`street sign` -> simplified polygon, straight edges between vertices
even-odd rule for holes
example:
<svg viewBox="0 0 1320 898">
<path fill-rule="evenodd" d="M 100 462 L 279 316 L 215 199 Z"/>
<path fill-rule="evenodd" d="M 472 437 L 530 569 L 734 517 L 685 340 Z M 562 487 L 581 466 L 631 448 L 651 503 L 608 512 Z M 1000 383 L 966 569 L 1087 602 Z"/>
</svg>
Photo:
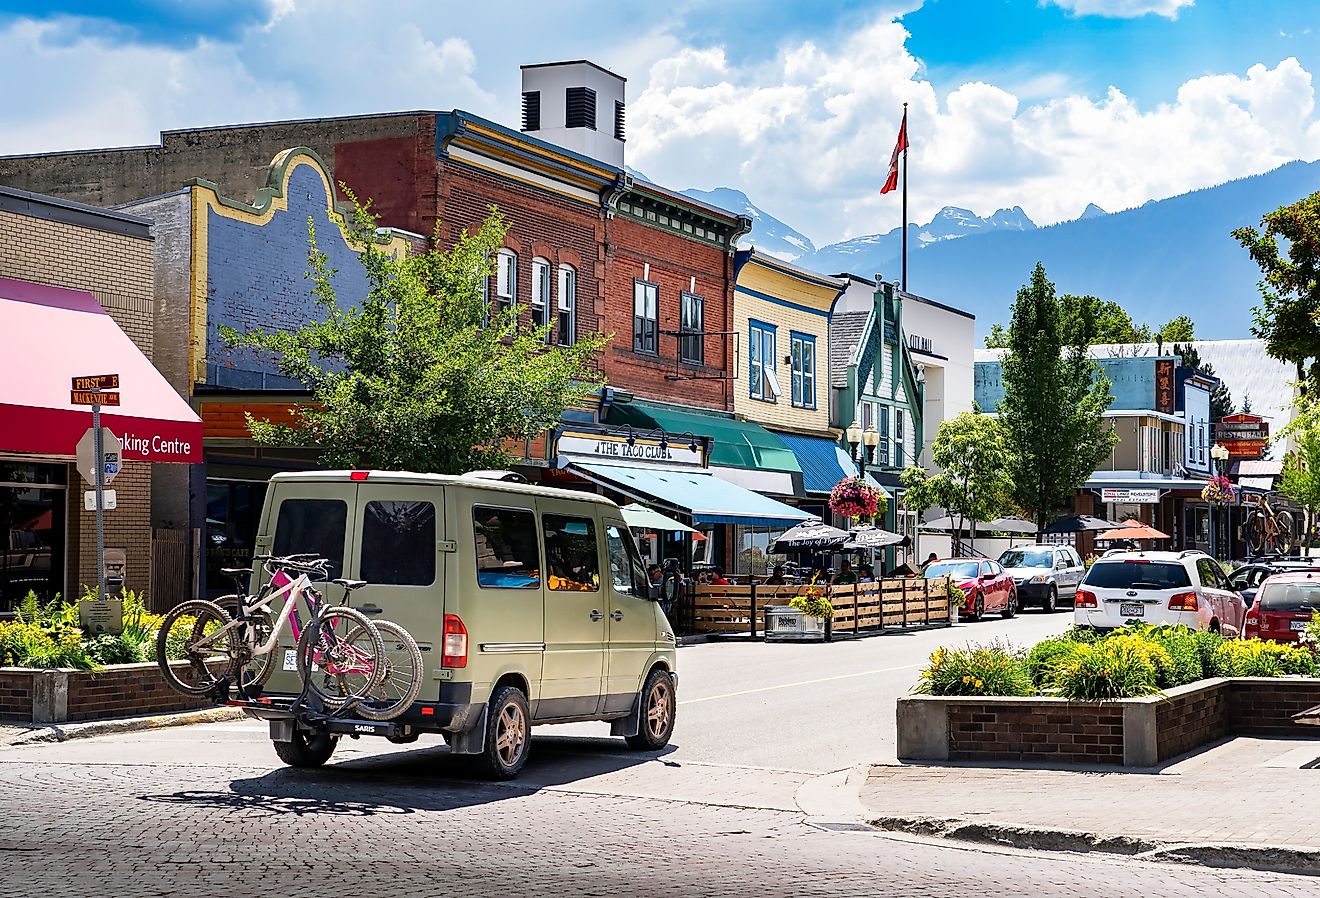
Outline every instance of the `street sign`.
<svg viewBox="0 0 1320 898">
<path fill-rule="evenodd" d="M 1141 504 L 1158 504 L 1160 490 L 1156 488 L 1100 488 L 1102 502 Z"/>
<path fill-rule="evenodd" d="M 117 495 L 115 490 L 109 489 L 103 491 L 103 510 L 113 510 L 117 508 Z M 86 511 L 96 511 L 96 490 L 89 490 L 84 492 L 84 507 Z"/>
<path fill-rule="evenodd" d="M 104 375 L 76 376 L 71 378 L 71 404 L 80 405 L 101 405 L 120 406 L 119 383 L 119 374 L 102 374 Z"/>
<path fill-rule="evenodd" d="M 104 392 L 72 390 L 71 394 L 70 403 L 74 405 L 97 405 L 120 406 L 120 392 Z"/>
<path fill-rule="evenodd" d="M 80 391 L 91 391 L 95 392 L 119 389 L 119 374 L 106 374 L 105 375 L 77 376 L 71 378 L 71 390 Z"/>
<path fill-rule="evenodd" d="M 109 484 L 120 471 L 122 454 L 122 442 L 109 428 L 101 428 L 103 445 L 102 454 L 103 484 Z M 90 427 L 78 442 L 76 450 L 76 467 L 90 485 L 96 486 L 96 470 L 94 448 L 95 432 Z"/>
</svg>

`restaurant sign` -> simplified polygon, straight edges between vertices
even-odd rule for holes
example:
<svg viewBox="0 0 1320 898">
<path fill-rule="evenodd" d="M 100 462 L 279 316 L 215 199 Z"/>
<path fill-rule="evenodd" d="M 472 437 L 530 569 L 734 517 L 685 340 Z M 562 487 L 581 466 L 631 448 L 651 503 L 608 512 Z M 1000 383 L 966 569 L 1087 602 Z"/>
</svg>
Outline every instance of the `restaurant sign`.
<svg viewBox="0 0 1320 898">
<path fill-rule="evenodd" d="M 1260 416 L 1244 414 L 1228 415 L 1214 424 L 1215 442 L 1221 444 L 1228 450 L 1230 458 L 1241 459 L 1257 459 L 1262 456 L 1269 441 L 1269 424 Z"/>
<path fill-rule="evenodd" d="M 644 438 L 623 432 L 596 433 L 580 431 L 563 431 L 558 438 L 557 453 L 561 456 L 604 463 L 616 462 L 640 462 L 659 465 L 704 466 L 704 441 L 700 439 L 693 441 L 687 435 L 661 438 L 649 435 Z"/>
<path fill-rule="evenodd" d="M 1165 414 L 1171 414 L 1175 413 L 1174 361 L 1170 359 L 1161 359 L 1156 361 L 1156 383 L 1155 410 Z"/>
</svg>

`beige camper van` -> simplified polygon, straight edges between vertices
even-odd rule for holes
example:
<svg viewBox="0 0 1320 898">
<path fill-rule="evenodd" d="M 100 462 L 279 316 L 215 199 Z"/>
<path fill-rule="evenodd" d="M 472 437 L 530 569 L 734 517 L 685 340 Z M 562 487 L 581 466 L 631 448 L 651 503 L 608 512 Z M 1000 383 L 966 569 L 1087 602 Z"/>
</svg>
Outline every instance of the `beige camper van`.
<svg viewBox="0 0 1320 898">
<path fill-rule="evenodd" d="M 505 471 L 452 476 L 376 471 L 281 473 L 270 480 L 256 545 L 256 554 L 314 553 L 331 561 L 331 575 L 368 581 L 348 599 L 353 608 L 406 627 L 422 650 L 425 677 L 418 701 L 398 719 L 379 722 L 290 713 L 290 704 L 301 686 L 296 673 L 278 669 L 248 713 L 267 719 L 280 758 L 296 766 L 318 766 L 330 757 L 341 735 L 381 735 L 395 742 L 412 742 L 420 733 L 441 733 L 454 753 L 471 755 L 489 777 L 513 778 L 528 758 L 531 725 L 601 719 L 637 750 L 656 750 L 668 744 L 676 712 L 675 636 L 648 580 L 634 541 L 616 503 L 594 494 L 529 485 Z M 331 602 L 343 597 L 335 585 L 325 588 Z M 291 640 L 276 657 L 286 659 Z"/>
</svg>

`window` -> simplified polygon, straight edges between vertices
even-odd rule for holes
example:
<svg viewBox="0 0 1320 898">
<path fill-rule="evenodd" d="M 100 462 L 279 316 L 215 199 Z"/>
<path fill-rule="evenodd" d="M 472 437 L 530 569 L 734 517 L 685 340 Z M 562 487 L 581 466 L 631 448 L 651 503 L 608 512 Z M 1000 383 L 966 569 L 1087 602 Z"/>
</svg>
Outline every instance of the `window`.
<svg viewBox="0 0 1320 898">
<path fill-rule="evenodd" d="M 791 333 L 791 401 L 793 406 L 811 409 L 816 407 L 815 384 L 815 336 L 796 333 Z"/>
<path fill-rule="evenodd" d="M 540 587 L 541 580 L 535 516 L 530 510 L 473 506 L 474 547 L 478 585 L 485 588 L 531 589 Z"/>
<path fill-rule="evenodd" d="M 272 553 L 277 556 L 306 553 L 330 560 L 329 575 L 331 579 L 343 576 L 343 564 L 347 517 L 347 503 L 339 499 L 286 499 L 280 504 Z"/>
<path fill-rule="evenodd" d="M 596 129 L 596 94 L 594 90 L 584 87 L 571 87 L 566 90 L 566 106 L 565 123 L 567 128 L 583 128 Z"/>
<path fill-rule="evenodd" d="M 545 258 L 533 258 L 531 270 L 531 291 L 530 302 L 533 326 L 542 327 L 548 324 L 547 313 L 551 299 L 551 271 L 550 264 Z M 548 332 L 545 339 L 549 342 L 550 336 Z"/>
<path fill-rule="evenodd" d="M 365 505 L 362 535 L 360 572 L 361 578 L 372 584 L 411 586 L 426 586 L 434 583 L 436 570 L 436 521 L 435 506 L 429 502 L 407 501 L 371 501 Z"/>
<path fill-rule="evenodd" d="M 749 345 L 749 391 L 751 397 L 770 402 L 777 401 L 781 391 L 776 372 L 776 327 L 753 320 L 750 324 Z"/>
<path fill-rule="evenodd" d="M 1202 586 L 1212 588 L 1223 588 L 1225 580 L 1221 570 L 1213 559 L 1202 557 L 1197 560 L 1197 567 Z"/>
<path fill-rule="evenodd" d="M 599 553 L 593 520 L 585 518 L 546 514 L 542 516 L 545 543 L 547 582 L 549 589 L 559 591 L 597 591 L 599 587 Z"/>
<path fill-rule="evenodd" d="M 634 351 L 658 355 L 658 285 L 636 279 L 634 283 Z"/>
<path fill-rule="evenodd" d="M 886 406 L 878 406 L 878 423 L 877 427 L 880 439 L 876 448 L 876 462 L 886 466 L 890 465 L 890 409 Z"/>
<path fill-rule="evenodd" d="M 701 335 L 704 331 L 704 297 L 686 292 L 681 294 L 680 331 L 685 333 Z M 704 338 L 700 336 L 684 336 L 679 339 L 681 361 L 698 365 L 704 363 Z"/>
<path fill-rule="evenodd" d="M 904 464 L 905 434 L 905 412 L 901 409 L 895 409 L 894 416 L 894 466 L 902 468 Z"/>
<path fill-rule="evenodd" d="M 614 138 L 620 141 L 625 141 L 625 104 L 621 101 L 615 101 L 614 132 Z"/>
<path fill-rule="evenodd" d="M 569 346 L 575 343 L 576 322 L 575 317 L 576 295 L 576 270 L 569 265 L 561 265 L 558 270 L 559 279 L 558 290 L 558 328 L 557 341 L 560 345 Z"/>
<path fill-rule="evenodd" d="M 607 525 L 607 542 L 610 565 L 611 582 L 615 591 L 641 598 L 647 597 L 649 592 L 649 582 L 635 544 L 628 530 L 617 525 Z"/>
<path fill-rule="evenodd" d="M 495 302 L 501 312 L 516 305 L 517 256 L 510 250 L 503 249 L 498 252 L 496 260 L 495 285 Z"/>
<path fill-rule="evenodd" d="M 1186 569 L 1180 563 L 1160 562 L 1112 561 L 1098 560 L 1090 568 L 1083 581 L 1083 585 L 1112 589 L 1152 589 L 1157 590 L 1190 586 L 1191 582 Z"/>
<path fill-rule="evenodd" d="M 540 130 L 540 91 L 527 91 L 522 93 L 522 128 L 524 132 Z"/>
</svg>

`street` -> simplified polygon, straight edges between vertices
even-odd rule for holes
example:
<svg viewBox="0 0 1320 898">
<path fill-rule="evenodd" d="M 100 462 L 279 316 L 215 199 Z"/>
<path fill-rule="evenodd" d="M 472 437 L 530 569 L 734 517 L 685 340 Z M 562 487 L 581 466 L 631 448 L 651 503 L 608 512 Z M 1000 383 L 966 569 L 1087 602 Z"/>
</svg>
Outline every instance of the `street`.
<svg viewBox="0 0 1320 898">
<path fill-rule="evenodd" d="M 247 720 L 18 747 L 0 751 L 0 895 L 240 895 L 359 889 L 374 894 L 427 895 L 779 895 L 1313 895 L 1315 882 L 1286 876 L 1158 865 L 1103 856 L 1016 853 L 858 831 L 846 791 L 825 789 L 831 771 L 892 757 L 894 698 L 909 688 L 934 645 L 1003 637 L 1024 644 L 1067 626 L 1071 615 L 1027 613 L 1017 619 L 827 645 L 713 644 L 682 649 L 679 727 L 671 750 L 656 757 L 631 753 L 600 725 L 546 728 L 521 779 L 504 785 L 472 781 L 436 738 L 400 747 L 376 740 L 344 740 L 328 767 L 310 772 L 279 767 L 261 723 Z M 806 817 L 829 822 L 833 810 L 837 828 L 808 825 Z"/>
</svg>

